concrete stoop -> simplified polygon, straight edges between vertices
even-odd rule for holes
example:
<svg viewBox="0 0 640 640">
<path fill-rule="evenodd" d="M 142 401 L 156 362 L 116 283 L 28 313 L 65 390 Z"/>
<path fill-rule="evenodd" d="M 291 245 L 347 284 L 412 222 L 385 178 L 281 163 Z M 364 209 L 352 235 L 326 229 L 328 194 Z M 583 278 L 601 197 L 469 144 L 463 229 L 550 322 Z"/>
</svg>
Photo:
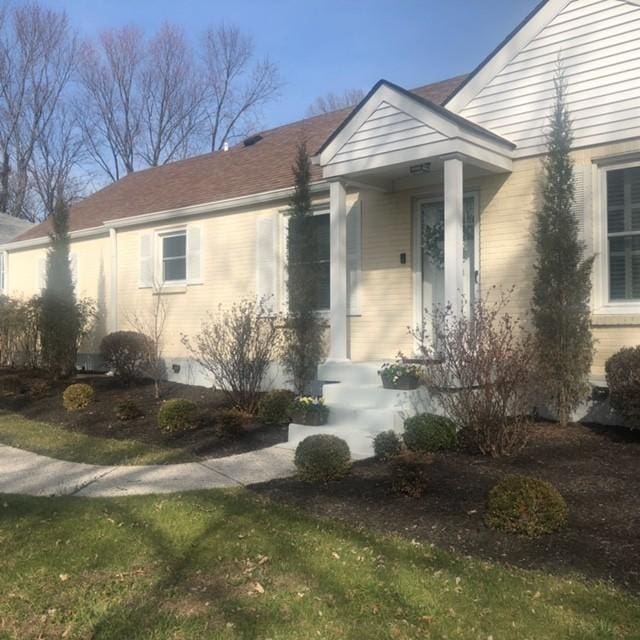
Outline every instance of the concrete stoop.
<svg viewBox="0 0 640 640">
<path fill-rule="evenodd" d="M 378 372 L 383 362 L 353 362 L 337 363 L 333 362 L 320 365 L 318 372 L 318 379 L 324 382 L 323 393 L 324 400 L 329 409 L 329 419 L 326 425 L 315 427 L 292 423 L 289 427 L 287 447 L 295 448 L 297 444 L 309 435 L 322 434 L 336 435 L 346 441 L 354 458 L 365 458 L 373 455 L 373 440 L 378 433 L 390 430 L 402 433 L 405 418 L 417 413 L 430 410 L 430 400 L 424 388 L 413 391 L 388 390 L 383 388 Z"/>
</svg>

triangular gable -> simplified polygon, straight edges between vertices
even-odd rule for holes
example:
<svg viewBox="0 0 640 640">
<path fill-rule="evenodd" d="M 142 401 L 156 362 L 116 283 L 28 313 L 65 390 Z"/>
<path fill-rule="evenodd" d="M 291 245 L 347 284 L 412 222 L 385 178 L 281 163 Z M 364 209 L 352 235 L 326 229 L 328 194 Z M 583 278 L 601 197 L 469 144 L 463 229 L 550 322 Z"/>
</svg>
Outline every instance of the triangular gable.
<svg viewBox="0 0 640 640">
<path fill-rule="evenodd" d="M 640 101 L 637 89 L 640 78 L 637 43 L 640 39 L 640 2 L 636 0 L 550 0 L 497 51 L 494 56 L 445 104 L 458 114 L 511 140 L 517 145 L 516 156 L 536 155 L 546 149 L 545 135 L 554 98 L 554 77 L 560 60 L 567 83 L 566 101 L 574 124 L 574 146 L 580 147 L 640 136 L 640 123 L 637 117 Z"/>
<path fill-rule="evenodd" d="M 494 51 L 490 53 L 444 103 L 447 108 L 454 112 L 459 113 L 518 53 L 521 49 L 528 45 L 535 36 L 573 0 L 543 0 L 498 46 Z"/>
<path fill-rule="evenodd" d="M 463 138 L 484 144 L 494 145 L 502 152 L 509 151 L 514 147 L 510 142 L 462 118 L 431 102 L 386 81 L 380 81 L 318 151 L 316 158 L 323 167 L 352 165 L 356 163 L 363 163 L 370 167 L 399 162 L 412 155 L 452 153 L 450 141 Z"/>
</svg>

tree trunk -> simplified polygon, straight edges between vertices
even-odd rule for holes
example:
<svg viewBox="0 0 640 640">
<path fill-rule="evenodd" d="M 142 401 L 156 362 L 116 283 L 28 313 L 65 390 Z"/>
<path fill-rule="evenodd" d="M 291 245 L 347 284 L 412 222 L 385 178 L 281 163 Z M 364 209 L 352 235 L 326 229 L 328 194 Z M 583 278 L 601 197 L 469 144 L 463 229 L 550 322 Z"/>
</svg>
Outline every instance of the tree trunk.
<svg viewBox="0 0 640 640">
<path fill-rule="evenodd" d="M 9 186 L 10 164 L 10 159 L 8 151 L 4 150 L 2 165 L 0 172 L 0 212 L 4 213 L 7 212 L 9 197 Z"/>
</svg>

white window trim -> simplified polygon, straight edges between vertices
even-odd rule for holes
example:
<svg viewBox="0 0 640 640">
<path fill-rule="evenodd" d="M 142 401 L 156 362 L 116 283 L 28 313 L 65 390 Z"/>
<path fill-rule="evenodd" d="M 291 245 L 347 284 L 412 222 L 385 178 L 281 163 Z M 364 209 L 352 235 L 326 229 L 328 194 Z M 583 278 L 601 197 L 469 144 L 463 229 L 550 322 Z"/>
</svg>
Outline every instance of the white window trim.
<svg viewBox="0 0 640 640">
<path fill-rule="evenodd" d="M 157 230 L 155 234 L 156 245 L 158 249 L 156 253 L 157 258 L 155 271 L 157 275 L 156 279 L 161 286 L 166 287 L 175 287 L 186 286 L 188 282 L 188 274 L 187 270 L 188 262 L 188 248 L 187 244 L 188 240 L 188 235 L 186 226 L 181 228 L 168 229 L 164 230 Z M 165 238 L 173 237 L 184 236 L 185 240 L 185 278 L 180 280 L 165 280 L 164 275 L 164 246 L 163 242 Z"/>
<path fill-rule="evenodd" d="M 282 211 L 280 230 L 280 244 L 281 248 L 280 255 L 280 265 L 279 269 L 280 277 L 280 281 L 279 285 L 281 289 L 280 295 L 281 305 L 281 313 L 288 313 L 287 267 L 288 247 L 287 241 L 290 216 L 290 209 Z M 324 215 L 330 215 L 329 208 L 322 207 L 312 210 L 311 215 L 315 216 Z M 330 313 L 330 306 L 329 308 L 317 310 L 317 313 L 323 318 L 329 319 Z"/>
<path fill-rule="evenodd" d="M 598 164 L 593 164 L 593 182 L 594 188 L 593 199 L 597 206 L 598 217 L 594 225 L 594 245 L 596 249 L 596 256 L 594 266 L 593 293 L 593 315 L 629 315 L 640 314 L 640 299 L 625 301 L 611 301 L 609 295 L 609 253 L 608 230 L 607 201 L 607 173 L 610 171 L 631 168 L 640 167 L 640 158 L 617 162 L 605 159 Z"/>
</svg>

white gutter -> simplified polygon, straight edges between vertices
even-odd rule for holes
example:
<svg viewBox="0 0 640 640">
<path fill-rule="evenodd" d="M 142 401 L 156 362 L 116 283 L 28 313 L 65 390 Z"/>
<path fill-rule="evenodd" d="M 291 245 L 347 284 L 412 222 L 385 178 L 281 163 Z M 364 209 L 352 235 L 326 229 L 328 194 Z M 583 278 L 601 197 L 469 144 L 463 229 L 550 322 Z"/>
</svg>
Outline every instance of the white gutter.
<svg viewBox="0 0 640 640">
<path fill-rule="evenodd" d="M 292 196 L 295 188 L 286 188 L 253 195 L 234 198 L 195 205 L 186 207 L 115 219 L 102 223 L 107 227 L 116 229 L 126 227 L 177 219 L 190 216 L 228 211 L 235 209 L 247 207 L 288 198 Z M 328 192 L 329 188 L 327 181 L 313 183 L 310 188 L 311 193 Z"/>
<path fill-rule="evenodd" d="M 72 240 L 94 237 L 109 234 L 111 229 L 115 229 L 183 218 L 191 216 L 228 211 L 240 208 L 253 206 L 269 202 L 290 198 L 294 192 L 294 188 L 290 187 L 261 193 L 205 203 L 179 208 L 120 218 L 104 221 L 101 226 L 74 231 L 69 234 Z M 49 236 L 8 243 L 0 246 L 0 250 L 17 250 L 49 245 Z M 311 183 L 310 190 L 312 194 L 329 191 L 329 183 L 325 181 Z"/>
<path fill-rule="evenodd" d="M 49 235 L 41 237 L 7 243 L 0 246 L 0 250 L 14 250 L 27 249 L 41 246 L 45 246 L 49 244 L 50 240 Z M 108 235 L 109 231 L 103 226 L 71 231 L 69 234 L 71 240 L 82 239 L 104 235 Z"/>
</svg>

